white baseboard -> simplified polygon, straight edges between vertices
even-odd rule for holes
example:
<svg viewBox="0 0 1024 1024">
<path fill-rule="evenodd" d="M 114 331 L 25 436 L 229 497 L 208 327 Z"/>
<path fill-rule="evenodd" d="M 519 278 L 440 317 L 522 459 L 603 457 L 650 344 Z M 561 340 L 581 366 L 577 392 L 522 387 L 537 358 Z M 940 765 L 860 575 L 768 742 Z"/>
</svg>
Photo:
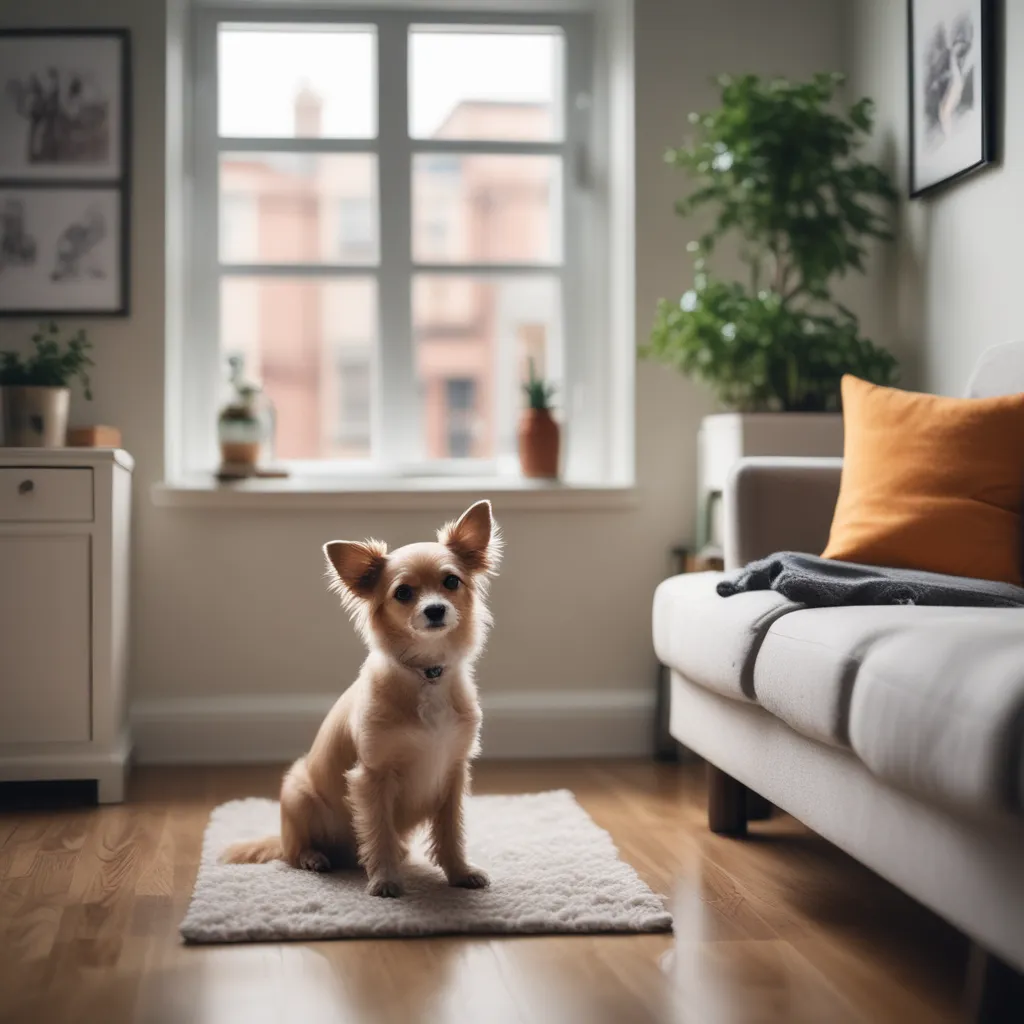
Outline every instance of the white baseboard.
<svg viewBox="0 0 1024 1024">
<path fill-rule="evenodd" d="M 132 704 L 131 719 L 136 762 L 147 764 L 235 764 L 286 762 L 306 752 L 334 697 L 318 695 L 241 695 L 228 697 L 139 699 Z M 482 742 L 484 759 L 509 759 L 649 756 L 653 748 L 654 687 L 650 689 L 541 691 L 487 695 L 482 698 L 484 721 Z"/>
</svg>

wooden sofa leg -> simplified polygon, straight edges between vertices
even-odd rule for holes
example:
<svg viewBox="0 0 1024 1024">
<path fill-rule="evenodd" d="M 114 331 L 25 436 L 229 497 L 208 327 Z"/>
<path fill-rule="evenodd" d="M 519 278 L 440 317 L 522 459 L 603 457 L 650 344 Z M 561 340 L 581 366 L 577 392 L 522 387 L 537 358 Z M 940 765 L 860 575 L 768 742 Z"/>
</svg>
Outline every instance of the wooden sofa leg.
<svg viewBox="0 0 1024 1024">
<path fill-rule="evenodd" d="M 720 769 L 709 763 L 707 767 L 708 813 L 709 829 L 716 834 L 740 837 L 746 835 L 747 815 L 747 787 Z"/>
<path fill-rule="evenodd" d="M 1024 976 L 1013 967 L 976 944 L 972 944 L 965 987 L 964 1019 L 972 1024 L 1007 1024 L 1024 1020 Z"/>
<path fill-rule="evenodd" d="M 747 817 L 748 821 L 762 821 L 770 819 L 774 812 L 774 807 L 772 803 L 758 793 L 748 788 L 747 793 Z"/>
</svg>

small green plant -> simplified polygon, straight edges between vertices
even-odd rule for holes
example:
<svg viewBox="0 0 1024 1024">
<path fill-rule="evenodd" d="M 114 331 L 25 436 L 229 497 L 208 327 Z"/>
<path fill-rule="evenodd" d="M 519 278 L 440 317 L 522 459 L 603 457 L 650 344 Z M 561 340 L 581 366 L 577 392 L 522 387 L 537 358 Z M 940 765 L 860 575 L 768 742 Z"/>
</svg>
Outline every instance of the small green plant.
<svg viewBox="0 0 1024 1024">
<path fill-rule="evenodd" d="M 667 151 L 665 161 L 690 173 L 697 188 L 675 208 L 683 218 L 709 207 L 715 215 L 709 230 L 687 247 L 694 256 L 694 282 L 678 301 L 661 300 L 645 356 L 664 362 L 705 383 L 726 406 L 743 411 L 829 411 L 838 408 L 841 377 L 847 372 L 879 384 L 895 383 L 897 365 L 891 354 L 861 336 L 856 315 L 832 297 L 831 282 L 850 271 L 863 272 L 868 240 L 891 238 L 887 208 L 897 196 L 885 171 L 857 156 L 873 127 L 873 105 L 863 98 L 845 110 L 836 110 L 836 94 L 844 76 L 820 73 L 809 82 L 763 81 L 756 76 L 720 77 L 721 105 L 715 112 L 689 115 L 698 135 L 689 145 Z M 738 254 L 749 270 L 748 284 L 715 277 L 708 260 L 724 238 L 738 243 Z"/>
<path fill-rule="evenodd" d="M 551 401 L 556 390 L 555 386 L 545 381 L 537 376 L 534 361 L 531 357 L 528 362 L 528 379 L 521 385 L 526 396 L 528 407 L 534 410 L 544 411 L 552 408 Z"/>
<path fill-rule="evenodd" d="M 228 357 L 229 375 L 229 383 L 233 393 L 233 399 L 220 411 L 219 420 L 252 424 L 259 422 L 254 404 L 259 394 L 259 388 L 247 381 L 244 376 L 244 360 L 242 356 L 235 355 Z"/>
<path fill-rule="evenodd" d="M 60 327 L 54 322 L 39 326 L 31 338 L 34 352 L 24 357 L 16 352 L 7 351 L 0 353 L 0 386 L 68 387 L 75 378 L 82 384 L 85 398 L 92 400 L 91 384 L 88 369 L 94 365 L 89 355 L 92 345 L 85 330 L 80 328 L 63 340 Z"/>
</svg>

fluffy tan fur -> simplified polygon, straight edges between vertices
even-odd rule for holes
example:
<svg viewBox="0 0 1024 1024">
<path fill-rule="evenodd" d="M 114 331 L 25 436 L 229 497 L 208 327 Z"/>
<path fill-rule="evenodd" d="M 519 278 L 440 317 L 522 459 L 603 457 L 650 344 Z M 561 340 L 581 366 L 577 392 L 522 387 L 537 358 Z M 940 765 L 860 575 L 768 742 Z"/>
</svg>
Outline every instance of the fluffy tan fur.
<svg viewBox="0 0 1024 1024">
<path fill-rule="evenodd" d="M 501 539 L 488 502 L 482 500 L 439 531 L 436 543 L 414 543 L 390 553 L 381 541 L 333 541 L 325 546 L 329 577 L 370 651 L 355 683 L 339 698 L 323 723 L 309 753 L 294 764 L 284 777 L 281 793 L 281 835 L 230 847 L 223 859 L 233 863 L 261 863 L 280 858 L 297 868 L 318 871 L 361 864 L 368 875 L 368 891 L 377 896 L 401 895 L 401 869 L 411 832 L 420 825 L 429 825 L 431 854 L 453 886 L 476 888 L 488 885 L 487 875 L 467 862 L 462 817 L 463 800 L 469 788 L 471 761 L 477 752 L 481 715 L 472 673 L 492 619 L 486 605 L 488 577 L 496 572 L 501 556 Z"/>
</svg>

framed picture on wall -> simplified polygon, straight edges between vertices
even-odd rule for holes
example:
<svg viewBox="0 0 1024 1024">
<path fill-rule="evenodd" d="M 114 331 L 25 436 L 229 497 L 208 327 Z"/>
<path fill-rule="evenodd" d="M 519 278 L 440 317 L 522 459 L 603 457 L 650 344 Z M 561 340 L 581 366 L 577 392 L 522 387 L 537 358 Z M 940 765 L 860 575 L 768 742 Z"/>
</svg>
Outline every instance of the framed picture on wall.
<svg viewBox="0 0 1024 1024">
<path fill-rule="evenodd" d="M 910 111 L 910 196 L 921 197 L 994 161 L 995 156 L 993 0 L 908 0 L 908 56 Z"/>
<path fill-rule="evenodd" d="M 127 151 L 127 33 L 123 31 L 88 30 L 26 31 L 0 31 L 0 179 L 47 181 L 59 178 L 76 180 L 115 181 L 125 174 Z"/>
<path fill-rule="evenodd" d="M 113 187 L 65 188 L 0 188 L 0 307 L 7 315 L 94 314 L 117 315 L 125 311 L 127 271 L 121 190 Z"/>
<path fill-rule="evenodd" d="M 56 29 L 52 30 L 0 30 L 0 316 L 95 315 L 127 315 L 129 307 L 130 71 L 129 32 L 121 29 Z"/>
</svg>

